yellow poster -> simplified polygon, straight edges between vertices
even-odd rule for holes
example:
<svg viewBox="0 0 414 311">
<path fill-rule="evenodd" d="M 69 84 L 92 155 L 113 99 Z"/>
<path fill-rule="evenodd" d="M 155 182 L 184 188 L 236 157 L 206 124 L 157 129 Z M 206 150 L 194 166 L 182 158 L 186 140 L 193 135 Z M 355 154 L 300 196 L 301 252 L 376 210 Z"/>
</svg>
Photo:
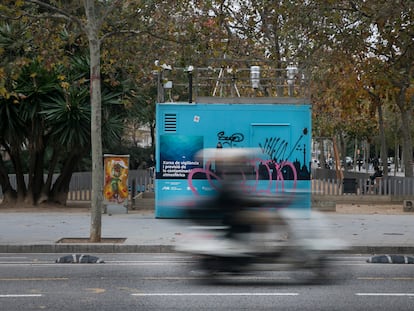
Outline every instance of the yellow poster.
<svg viewBox="0 0 414 311">
<path fill-rule="evenodd" d="M 129 161 L 129 155 L 104 155 L 104 173 L 105 177 L 104 192 L 104 197 L 105 201 L 113 203 L 122 204 L 127 204 L 128 194 L 128 183 Z"/>
</svg>

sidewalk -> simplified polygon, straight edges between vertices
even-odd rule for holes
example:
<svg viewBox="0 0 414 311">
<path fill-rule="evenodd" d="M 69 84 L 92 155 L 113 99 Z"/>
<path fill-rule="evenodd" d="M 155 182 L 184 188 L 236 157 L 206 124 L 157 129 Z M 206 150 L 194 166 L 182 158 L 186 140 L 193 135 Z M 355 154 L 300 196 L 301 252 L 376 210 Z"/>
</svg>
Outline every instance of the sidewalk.
<svg viewBox="0 0 414 311">
<path fill-rule="evenodd" d="M 63 238 L 88 238 L 90 231 L 90 215 L 88 209 L 65 210 L 49 212 L 42 211 L 28 212 L 23 209 L 19 211 L 0 210 L 0 253 L 91 253 L 173 252 L 176 244 L 186 229 L 182 221 L 166 219 L 155 219 L 153 211 L 134 211 L 127 214 L 102 215 L 102 238 L 125 238 L 124 243 L 56 243 Z M 414 213 L 402 213 L 386 214 L 382 213 L 356 214 L 332 212 L 322 213 L 328 221 L 321 230 L 345 241 L 351 248 L 346 252 L 365 254 L 414 254 Z M 303 219 L 304 228 L 309 220 Z"/>
</svg>

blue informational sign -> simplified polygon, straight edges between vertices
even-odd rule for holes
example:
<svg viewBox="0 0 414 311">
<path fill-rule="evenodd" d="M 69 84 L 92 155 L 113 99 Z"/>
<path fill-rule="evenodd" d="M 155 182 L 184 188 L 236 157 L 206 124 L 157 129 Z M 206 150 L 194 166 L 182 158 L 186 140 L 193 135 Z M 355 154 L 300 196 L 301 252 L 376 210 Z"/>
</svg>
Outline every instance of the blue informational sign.
<svg viewBox="0 0 414 311">
<path fill-rule="evenodd" d="M 242 184 L 245 189 L 251 193 L 275 195 L 282 192 L 300 193 L 301 198 L 288 208 L 299 208 L 310 212 L 311 201 L 310 196 L 311 184 L 310 175 L 311 153 L 311 104 L 252 103 L 239 104 L 229 103 L 158 103 L 156 113 L 156 154 L 155 217 L 160 218 L 183 218 L 183 208 L 192 204 L 202 197 L 212 195 L 220 185 L 220 177 L 216 163 L 207 159 L 200 159 L 195 156 L 201 150 L 207 148 L 255 148 L 258 155 L 251 159 L 253 171 Z"/>
</svg>

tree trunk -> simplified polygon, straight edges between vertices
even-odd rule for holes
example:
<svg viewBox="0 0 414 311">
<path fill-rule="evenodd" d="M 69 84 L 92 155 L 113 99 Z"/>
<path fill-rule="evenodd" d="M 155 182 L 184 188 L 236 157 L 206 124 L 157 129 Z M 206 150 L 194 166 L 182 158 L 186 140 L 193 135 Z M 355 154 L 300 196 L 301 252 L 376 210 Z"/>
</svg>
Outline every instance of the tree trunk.
<svg viewBox="0 0 414 311">
<path fill-rule="evenodd" d="M 401 111 L 402 130 L 403 160 L 405 175 L 407 177 L 413 177 L 413 149 L 412 145 L 411 124 L 411 118 L 408 112 L 406 111 Z"/>
<path fill-rule="evenodd" d="M 394 165 L 394 175 L 395 177 L 399 169 L 400 165 L 400 159 L 399 161 L 400 155 L 399 149 L 400 147 L 397 139 L 399 138 L 395 137 L 395 148 Z"/>
<path fill-rule="evenodd" d="M 101 87 L 100 64 L 100 41 L 98 35 L 99 30 L 94 0 L 84 0 L 84 5 L 87 18 L 87 23 L 86 28 L 89 42 L 90 58 L 90 89 L 91 111 L 91 132 L 92 154 L 92 183 L 91 206 L 91 217 L 90 242 L 100 242 L 101 238 L 102 205 L 103 199 L 103 170 L 102 147 L 101 124 Z"/>
<path fill-rule="evenodd" d="M 324 169 L 326 168 L 326 163 L 327 163 L 325 155 L 324 140 L 323 138 L 318 139 L 319 143 L 320 149 L 319 147 L 320 153 L 320 157 L 317 157 L 318 161 L 319 159 L 320 167 Z"/>
<path fill-rule="evenodd" d="M 360 154 L 359 152 L 358 154 L 358 141 L 356 137 L 354 139 L 354 146 L 353 159 L 354 167 L 353 165 L 353 169 L 355 172 L 357 165 L 359 170 L 360 170 L 359 162 Z"/>
<path fill-rule="evenodd" d="M 66 205 L 70 182 L 74 171 L 75 164 L 79 162 L 83 155 L 83 153 L 78 150 L 72 152 L 68 157 L 62 169 L 60 174 L 54 183 L 52 188 L 49 194 L 49 201 L 57 202 L 63 205 Z"/>
<path fill-rule="evenodd" d="M 25 199 L 26 199 L 27 189 L 24 177 L 23 166 L 22 168 L 20 157 L 20 152 L 18 148 L 19 147 L 14 148 L 12 147 L 8 152 L 10 156 L 11 161 L 12 161 L 16 176 L 16 202 L 19 203 L 24 203 Z"/>
<path fill-rule="evenodd" d="M 33 204 L 35 205 L 39 202 L 41 201 L 42 191 L 44 183 L 43 165 L 44 155 L 44 150 L 42 149 L 33 153 L 35 158 L 33 172 L 32 170 L 33 175 L 31 179 L 31 195 L 33 200 Z"/>
<path fill-rule="evenodd" d="M 346 162 L 346 158 L 347 142 L 342 132 L 339 133 L 340 145 L 340 157 L 342 160 L 343 167 L 344 171 L 348 171 L 347 163 Z"/>
<path fill-rule="evenodd" d="M 52 185 L 54 172 L 58 161 L 58 157 L 59 153 L 55 147 L 53 150 L 52 156 L 49 162 L 48 174 L 45 182 L 42 187 L 41 192 L 37 200 L 37 204 L 39 204 L 45 201 L 49 201 L 50 195 L 52 191 Z M 66 200 L 65 202 L 64 206 L 66 204 Z"/>
<path fill-rule="evenodd" d="M 8 176 L 7 170 L 4 164 L 2 157 L 0 155 L 0 185 L 2 189 L 3 195 L 3 203 L 10 203 L 15 201 L 17 196 L 15 189 L 13 189 L 10 183 L 10 180 Z"/>
<path fill-rule="evenodd" d="M 338 148 L 336 141 L 336 137 L 334 135 L 332 139 L 333 145 L 334 157 L 335 161 L 335 165 L 336 175 L 338 179 L 342 180 L 344 175 L 342 169 L 341 171 L 340 162 L 340 158 Z"/>
<path fill-rule="evenodd" d="M 386 141 L 384 124 L 384 120 L 382 106 L 380 103 L 379 105 L 377 105 L 378 110 L 379 126 L 380 141 L 381 145 L 380 153 L 381 159 L 383 166 L 383 174 L 384 176 L 388 176 L 388 158 Z"/>
<path fill-rule="evenodd" d="M 399 95 L 397 98 L 397 103 L 396 103 L 400 110 L 401 114 L 401 120 L 402 142 L 402 151 L 404 169 L 406 177 L 413 177 L 413 147 L 412 132 L 412 117 L 414 101 L 414 97 L 411 98 L 410 103 L 406 103 L 407 88 L 405 84 L 400 90 Z"/>
</svg>

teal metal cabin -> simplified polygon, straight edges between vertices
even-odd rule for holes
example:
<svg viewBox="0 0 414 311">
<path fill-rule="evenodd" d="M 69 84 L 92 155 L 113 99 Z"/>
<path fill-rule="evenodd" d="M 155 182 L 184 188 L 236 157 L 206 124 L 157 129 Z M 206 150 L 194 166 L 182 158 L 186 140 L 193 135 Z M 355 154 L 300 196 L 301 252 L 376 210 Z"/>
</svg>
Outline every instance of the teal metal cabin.
<svg viewBox="0 0 414 311">
<path fill-rule="evenodd" d="M 220 181 L 214 163 L 207 160 L 201 161 L 194 156 L 201 150 L 207 148 L 257 148 L 258 156 L 251 160 L 255 172 L 242 183 L 246 190 L 254 194 L 273 195 L 283 192 L 296 193 L 300 194 L 300 200 L 296 200 L 289 208 L 299 208 L 306 212 L 310 212 L 311 204 L 310 194 L 311 186 L 311 105 L 307 100 L 289 97 L 259 98 L 235 97 L 231 98 L 211 97 L 199 98 L 194 102 L 178 102 L 156 103 L 156 156 L 155 213 L 156 218 L 183 218 L 183 207 L 190 205 L 200 198 L 213 194 Z"/>
</svg>

